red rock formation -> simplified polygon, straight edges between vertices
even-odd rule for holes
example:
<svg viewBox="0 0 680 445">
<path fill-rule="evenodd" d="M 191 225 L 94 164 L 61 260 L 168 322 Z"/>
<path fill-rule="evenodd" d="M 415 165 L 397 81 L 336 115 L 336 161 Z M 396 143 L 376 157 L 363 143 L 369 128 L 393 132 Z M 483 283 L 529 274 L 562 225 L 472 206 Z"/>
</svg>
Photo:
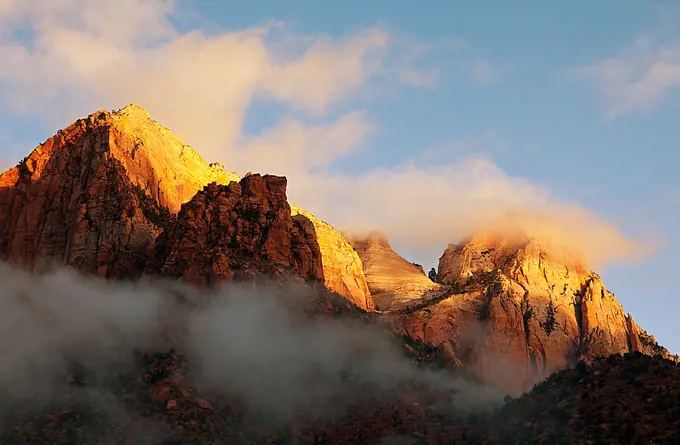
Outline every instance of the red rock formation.
<svg viewBox="0 0 680 445">
<path fill-rule="evenodd" d="M 303 216 L 292 217 L 286 197 L 286 177 L 255 174 L 243 178 L 240 183 L 232 182 L 225 187 L 212 183 L 182 207 L 175 223 L 159 237 L 154 257 L 149 265 L 148 272 L 162 276 L 181 277 L 193 283 L 209 285 L 236 277 L 257 274 L 281 275 L 292 273 L 305 279 L 323 280 L 321 255 L 312 223 Z"/>
<path fill-rule="evenodd" d="M 564 255 L 558 256 L 543 248 L 534 239 L 512 240 L 476 236 L 471 242 L 450 246 L 440 259 L 438 275 L 441 283 L 453 287 L 449 294 L 435 300 L 403 310 L 396 318 L 399 329 L 411 336 L 443 351 L 450 362 L 458 366 L 462 363 L 479 377 L 495 384 L 512 394 L 519 394 L 550 374 L 583 359 L 588 361 L 596 357 L 637 350 L 651 355 L 660 354 L 670 358 L 669 353 L 638 327 L 626 313 L 613 294 L 606 289 L 599 276 L 578 260 Z"/>
<path fill-rule="evenodd" d="M 47 266 L 52 262 L 69 265 L 103 277 L 135 277 L 143 271 L 148 250 L 158 234 L 181 203 L 210 181 L 229 182 L 234 175 L 214 166 L 208 166 L 194 151 L 166 129 L 150 119 L 144 110 L 136 106 L 129 106 L 115 113 L 100 111 L 67 127 L 39 146 L 19 165 L 0 176 L 0 258 L 31 268 Z"/>
<path fill-rule="evenodd" d="M 67 127 L 41 145 L 18 166 L 0 176 L 0 257 L 30 269 L 46 267 L 53 263 L 74 266 L 85 272 L 109 278 L 136 278 L 143 272 L 156 238 L 188 200 L 209 183 L 225 184 L 241 180 L 235 173 L 227 172 L 218 164 L 208 164 L 192 149 L 166 128 L 151 119 L 145 110 L 134 104 L 114 113 L 100 111 Z M 348 242 L 333 228 L 304 210 L 294 207 L 290 210 L 298 232 L 315 237 L 320 249 L 323 272 L 321 282 L 363 309 L 373 311 L 373 302 L 364 277 L 360 258 Z M 303 276 L 317 276 L 308 270 Z"/>
</svg>

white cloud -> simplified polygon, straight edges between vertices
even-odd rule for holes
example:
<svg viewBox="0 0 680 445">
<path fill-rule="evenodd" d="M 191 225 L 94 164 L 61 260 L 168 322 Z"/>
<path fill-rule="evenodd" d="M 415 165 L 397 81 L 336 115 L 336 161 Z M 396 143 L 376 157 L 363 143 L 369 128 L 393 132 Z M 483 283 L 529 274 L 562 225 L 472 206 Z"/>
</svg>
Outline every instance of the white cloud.
<svg viewBox="0 0 680 445">
<path fill-rule="evenodd" d="M 639 39 L 629 48 L 617 55 L 577 69 L 576 73 L 577 77 L 589 83 L 597 89 L 605 103 L 607 116 L 612 118 L 633 112 L 647 112 L 662 104 L 665 99 L 680 86 L 680 41 L 671 41 L 659 44 L 649 39 Z"/>
<path fill-rule="evenodd" d="M 456 241 L 482 227 L 497 230 L 520 230 L 550 242 L 552 247 L 564 249 L 582 257 L 594 267 L 600 267 L 613 260 L 631 260 L 649 253 L 649 249 L 632 241 L 621 233 L 617 227 L 575 203 L 555 202 L 548 191 L 522 178 L 508 176 L 492 162 L 485 158 L 469 157 L 460 161 L 431 167 L 419 167 L 409 164 L 390 169 L 381 169 L 358 175 L 333 174 L 328 172 L 308 176 L 305 181 L 293 181 L 289 183 L 290 196 L 303 206 L 316 211 L 318 215 L 349 231 L 366 232 L 377 227 L 388 235 L 395 247 L 410 252 L 423 262 L 434 251 L 438 255 L 448 243 Z"/>
<path fill-rule="evenodd" d="M 286 118 L 276 127 L 246 141 L 238 149 L 236 159 L 231 163 L 244 169 L 255 168 L 262 172 L 282 172 L 295 176 L 306 175 L 309 170 L 328 166 L 333 161 L 357 151 L 372 127 L 364 112 L 355 111 L 346 114 L 331 124 L 317 125 L 306 125 L 291 118 Z"/>
<path fill-rule="evenodd" d="M 250 170 L 288 175 L 291 199 L 343 229 L 359 230 L 377 228 L 387 232 L 394 244 L 421 251 L 442 248 L 479 224 L 510 210 L 565 217 L 542 218 L 543 224 L 570 222 L 566 230 L 574 243 L 607 258 L 630 254 L 632 244 L 613 227 L 578 207 L 552 203 L 547 192 L 523 179 L 508 177 L 488 160 L 475 158 L 460 162 L 438 160 L 438 167 L 418 167 L 412 163 L 351 176 L 329 169 L 336 159 L 359 152 L 373 125 L 367 113 L 348 107 L 371 86 L 381 88 L 390 83 L 433 87 L 438 67 L 424 67 L 417 62 L 438 47 L 455 52 L 465 47 L 461 39 L 424 44 L 395 36 L 376 26 L 336 39 L 323 35 L 298 35 L 283 24 L 272 21 L 261 26 L 209 35 L 199 30 L 180 34 L 171 24 L 174 2 L 164 0 L 125 0 L 119 3 L 94 0 L 0 0 L 3 13 L 0 19 L 0 61 L 0 106 L 7 112 L 23 112 L 64 125 L 97 109 L 115 109 L 132 102 L 145 106 L 153 117 L 169 127 L 205 156 L 241 173 Z M 260 135 L 243 135 L 243 123 L 254 98 L 275 100 L 292 113 Z M 473 77 L 482 84 L 499 80 L 497 70 L 480 59 L 473 64 Z M 31 42 L 5 35 L 26 28 L 33 32 Z M 340 105 L 344 111 L 335 120 L 327 117 Z M 315 124 L 309 125 L 304 119 L 313 117 Z"/>
</svg>

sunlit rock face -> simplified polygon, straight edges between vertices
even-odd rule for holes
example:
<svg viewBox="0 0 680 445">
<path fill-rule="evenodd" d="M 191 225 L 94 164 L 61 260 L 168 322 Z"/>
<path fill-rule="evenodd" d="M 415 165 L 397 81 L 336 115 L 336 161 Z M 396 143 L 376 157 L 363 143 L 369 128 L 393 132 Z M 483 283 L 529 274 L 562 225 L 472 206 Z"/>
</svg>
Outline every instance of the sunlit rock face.
<svg viewBox="0 0 680 445">
<path fill-rule="evenodd" d="M 146 110 L 134 104 L 115 112 L 99 111 L 65 128 L 39 146 L 23 161 L 0 177 L 0 257 L 33 270 L 56 264 L 66 264 L 105 278 L 135 278 L 142 274 L 153 250 L 156 238 L 173 223 L 183 204 L 191 200 L 209 184 L 224 186 L 242 180 L 237 174 L 225 170 L 219 163 L 207 164 L 199 154 L 168 129 L 150 118 Z M 373 304 L 358 255 L 337 230 L 300 208 L 290 205 L 288 217 L 312 229 L 319 247 L 323 273 L 319 280 L 364 310 L 373 310 Z"/>
<path fill-rule="evenodd" d="M 209 165 L 192 149 L 166 128 L 149 118 L 148 113 L 138 106 L 130 105 L 117 112 L 99 111 L 65 128 L 39 146 L 23 161 L 0 177 L 0 254 L 3 258 L 30 268 L 41 267 L 54 263 L 71 265 L 103 277 L 129 277 L 138 275 L 143 269 L 148 249 L 173 214 L 208 182 L 228 183 L 238 177 L 216 165 Z"/>
<path fill-rule="evenodd" d="M 361 258 L 350 243 L 343 235 L 330 225 L 322 221 L 307 211 L 291 204 L 291 212 L 295 216 L 307 218 L 313 225 L 317 240 L 321 253 L 324 284 L 331 290 L 342 295 L 359 307 L 368 311 L 374 310 L 374 300 L 368 286 Z"/>
<path fill-rule="evenodd" d="M 434 347 L 453 349 L 453 356 L 475 374 L 513 394 L 519 394 L 547 376 L 580 360 L 590 360 L 599 356 L 636 351 L 670 357 L 668 351 L 661 347 L 627 315 L 615 296 L 607 290 L 599 276 L 580 260 L 565 253 L 555 254 L 532 238 L 503 238 L 485 234 L 456 245 L 450 245 L 440 259 L 438 277 L 442 286 L 451 286 L 449 295 L 423 307 L 408 310 L 394 317 L 403 332 Z"/>
<path fill-rule="evenodd" d="M 386 237 L 377 231 L 365 236 L 348 236 L 363 264 L 363 268 L 370 292 L 377 306 L 382 310 L 388 310 L 408 303 L 418 299 L 425 298 L 439 290 L 441 286 L 434 283 L 425 275 L 421 265 L 420 268 L 399 255 L 391 247 Z"/>
</svg>

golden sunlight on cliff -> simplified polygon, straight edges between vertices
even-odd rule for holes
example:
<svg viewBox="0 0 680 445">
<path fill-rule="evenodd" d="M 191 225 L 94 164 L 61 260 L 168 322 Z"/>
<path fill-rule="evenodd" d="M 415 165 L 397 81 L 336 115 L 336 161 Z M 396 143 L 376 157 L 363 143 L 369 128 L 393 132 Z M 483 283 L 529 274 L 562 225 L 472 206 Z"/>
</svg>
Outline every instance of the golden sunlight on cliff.
<svg viewBox="0 0 680 445">
<path fill-rule="evenodd" d="M 212 182 L 225 185 L 232 181 L 237 181 L 241 178 L 235 173 L 226 171 L 218 164 L 207 164 L 198 153 L 168 129 L 150 118 L 147 111 L 134 103 L 110 115 L 113 120 L 111 132 L 116 134 L 111 139 L 111 151 L 127 170 L 131 180 L 149 191 L 160 204 L 166 206 L 172 213 L 176 213 L 181 205 L 193 197 L 197 191 Z"/>
<path fill-rule="evenodd" d="M 294 205 L 290 205 L 292 216 L 300 215 L 310 220 L 314 226 L 321 253 L 325 285 L 330 289 L 342 295 L 362 309 L 370 311 L 374 309 L 374 304 L 364 275 L 362 261 L 350 243 L 333 227 L 317 218 L 309 212 Z"/>
</svg>

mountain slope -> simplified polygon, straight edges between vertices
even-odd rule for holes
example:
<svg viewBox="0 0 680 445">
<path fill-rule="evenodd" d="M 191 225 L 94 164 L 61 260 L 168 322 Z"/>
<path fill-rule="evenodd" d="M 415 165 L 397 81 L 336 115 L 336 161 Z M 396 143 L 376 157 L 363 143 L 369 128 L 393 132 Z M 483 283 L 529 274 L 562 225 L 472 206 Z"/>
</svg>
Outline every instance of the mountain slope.
<svg viewBox="0 0 680 445">
<path fill-rule="evenodd" d="M 557 255 L 544 248 L 533 238 L 510 239 L 477 235 L 468 242 L 450 246 L 440 259 L 438 275 L 441 283 L 453 287 L 454 291 L 444 297 L 417 305 L 392 315 L 398 330 L 441 351 L 451 364 L 464 367 L 480 377 L 515 395 L 531 388 L 534 383 L 581 360 L 635 351 L 672 358 L 666 349 L 661 347 L 627 315 L 613 294 L 607 290 L 599 276 L 581 262 L 564 255 Z"/>
<path fill-rule="evenodd" d="M 154 255 L 147 268 L 149 273 L 170 277 L 184 278 L 195 284 L 210 285 L 223 281 L 255 274 L 282 276 L 288 272 L 303 278 L 322 281 L 324 276 L 321 261 L 321 254 L 312 223 L 305 217 L 293 217 L 286 198 L 286 177 L 251 175 L 222 187 L 212 182 L 183 206 L 175 223 L 158 238 Z"/>
<path fill-rule="evenodd" d="M 369 311 L 374 310 L 374 299 L 367 283 L 367 278 L 364 273 L 363 261 L 348 240 L 329 224 L 322 221 L 309 212 L 294 205 L 290 205 L 293 217 L 303 217 L 312 222 L 321 254 L 323 273 L 323 280 L 327 288 L 345 297 L 359 307 Z"/>
<path fill-rule="evenodd" d="M 519 399 L 510 401 L 496 414 L 490 417 L 487 424 L 471 435 L 476 443 L 561 443 L 566 444 L 589 443 L 605 443 L 609 444 L 638 443 L 672 444 L 680 442 L 680 367 L 675 362 L 639 353 L 614 355 L 596 360 L 589 365 L 583 364 L 571 369 L 554 374 Z"/>
<path fill-rule="evenodd" d="M 39 146 L 19 165 L 0 176 L 0 257 L 30 268 L 47 266 L 54 261 L 105 277 L 137 277 L 143 268 L 147 250 L 175 210 L 207 182 L 217 181 L 227 183 L 234 179 L 234 175 L 216 166 L 209 166 L 192 150 L 162 126 L 149 119 L 145 111 L 135 106 L 130 106 L 117 113 L 97 112 L 72 124 Z"/>
<path fill-rule="evenodd" d="M 99 111 L 74 123 L 43 143 L 16 167 L 0 175 L 0 258 L 33 270 L 63 264 L 106 278 L 136 278 L 141 275 L 152 252 L 156 238 L 163 230 L 169 228 L 181 207 L 211 182 L 223 186 L 241 178 L 234 173 L 226 171 L 218 164 L 208 164 L 190 147 L 168 129 L 151 119 L 146 110 L 136 105 L 130 105 L 116 112 Z M 319 245 L 323 272 L 319 279 L 330 289 L 339 293 L 365 310 L 373 310 L 373 304 L 358 255 L 337 231 L 308 212 L 293 206 L 290 211 L 295 220 L 307 219 Z M 288 206 L 284 193 L 282 205 Z"/>
<path fill-rule="evenodd" d="M 388 310 L 400 305 L 435 294 L 440 290 L 440 286 L 433 282 L 416 266 L 399 255 L 393 250 L 384 236 L 378 233 L 373 233 L 363 238 L 355 237 L 350 237 L 350 241 L 361 259 L 368 286 L 374 300 L 381 310 Z"/>
</svg>

